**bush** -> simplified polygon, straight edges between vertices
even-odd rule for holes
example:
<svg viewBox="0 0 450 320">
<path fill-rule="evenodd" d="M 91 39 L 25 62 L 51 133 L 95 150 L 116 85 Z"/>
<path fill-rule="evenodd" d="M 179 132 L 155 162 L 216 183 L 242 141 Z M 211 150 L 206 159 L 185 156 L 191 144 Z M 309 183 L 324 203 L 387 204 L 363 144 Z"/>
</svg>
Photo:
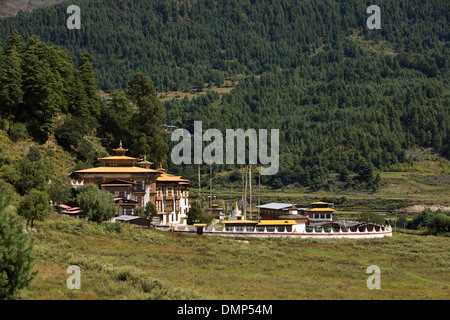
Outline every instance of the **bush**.
<svg viewBox="0 0 450 320">
<path fill-rule="evenodd" d="M 11 133 L 11 139 L 15 141 L 24 140 L 28 138 L 29 138 L 29 134 L 25 124 L 23 123 L 14 123 Z"/>
<path fill-rule="evenodd" d="M 450 231 L 450 217 L 442 213 L 437 213 L 433 219 L 433 231 L 437 234 L 448 234 Z"/>
</svg>

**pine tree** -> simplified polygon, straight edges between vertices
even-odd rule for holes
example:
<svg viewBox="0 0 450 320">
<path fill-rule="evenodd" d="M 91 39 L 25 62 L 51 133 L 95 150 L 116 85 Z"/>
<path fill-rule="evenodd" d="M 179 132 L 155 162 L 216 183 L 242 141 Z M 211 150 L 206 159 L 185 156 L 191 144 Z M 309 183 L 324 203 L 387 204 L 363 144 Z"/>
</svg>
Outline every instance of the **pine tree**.
<svg viewBox="0 0 450 320">
<path fill-rule="evenodd" d="M 100 115 L 100 100 L 97 94 L 98 86 L 98 80 L 96 79 L 94 70 L 92 62 L 93 56 L 86 52 L 83 52 L 81 56 L 81 61 L 79 69 L 80 80 L 81 80 L 87 100 L 87 103 L 89 107 L 90 115 L 85 115 L 87 122 L 94 122 L 96 118 Z"/>
<path fill-rule="evenodd" d="M 34 257 L 32 241 L 30 236 L 24 232 L 24 226 L 21 217 L 9 215 L 5 210 L 11 202 L 11 191 L 0 185 L 0 299 L 9 299 L 15 296 L 19 290 L 27 286 L 33 279 L 37 272 L 32 272 Z"/>
<path fill-rule="evenodd" d="M 161 103 L 158 99 L 154 87 L 153 82 L 146 76 L 142 73 L 137 73 L 129 82 L 128 94 L 130 98 L 137 106 L 137 112 L 134 116 L 133 122 L 135 125 L 136 134 L 135 135 L 133 152 L 138 156 L 142 156 L 147 155 L 148 158 L 155 163 L 159 163 L 163 161 L 168 151 L 168 147 L 163 138 L 164 131 L 163 127 L 163 123 L 165 116 Z"/>
<path fill-rule="evenodd" d="M 44 134 L 53 131 L 53 117 L 56 113 L 61 111 L 60 107 L 65 104 L 64 94 L 59 90 L 62 85 L 60 79 L 57 74 L 53 72 L 50 59 L 51 53 L 47 45 L 40 41 L 36 41 L 36 43 L 27 47 L 23 57 L 23 79 L 24 101 L 24 109 L 21 114 L 23 119 L 35 122 L 37 127 L 42 130 Z"/>
<path fill-rule="evenodd" d="M 3 57 L 3 65 L 2 72 L 0 72 L 0 111 L 1 115 L 7 115 L 9 122 L 8 134 L 11 138 L 12 130 L 12 126 L 14 115 L 19 113 L 17 109 L 19 105 L 23 102 L 22 77 L 21 56 L 14 44 Z"/>
<path fill-rule="evenodd" d="M 25 48 L 25 44 L 23 38 L 16 29 L 11 34 L 8 39 L 6 53 L 9 54 L 13 47 L 19 54 L 23 53 L 23 52 Z"/>
</svg>

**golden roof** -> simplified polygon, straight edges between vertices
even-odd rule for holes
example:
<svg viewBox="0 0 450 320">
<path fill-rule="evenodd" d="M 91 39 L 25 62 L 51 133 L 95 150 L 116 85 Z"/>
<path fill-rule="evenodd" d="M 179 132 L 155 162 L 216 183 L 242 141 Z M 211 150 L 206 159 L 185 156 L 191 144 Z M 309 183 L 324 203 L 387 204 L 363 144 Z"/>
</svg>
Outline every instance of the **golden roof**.
<svg viewBox="0 0 450 320">
<path fill-rule="evenodd" d="M 135 161 L 139 159 L 131 157 L 125 156 L 107 156 L 109 157 L 99 158 L 99 160 L 131 160 Z"/>
<path fill-rule="evenodd" d="M 82 173 L 86 174 L 91 173 L 160 173 L 159 171 L 152 169 L 148 169 L 137 167 L 132 166 L 130 167 L 99 167 L 81 170 L 75 171 L 75 173 Z"/>
<path fill-rule="evenodd" d="M 259 226 L 268 226 L 287 225 L 297 225 L 297 222 L 294 220 L 262 220 L 258 221 L 244 220 L 226 220 L 228 221 L 223 221 L 220 223 L 227 224 L 256 224 Z"/>
<path fill-rule="evenodd" d="M 309 209 L 304 210 L 309 212 L 313 211 L 311 212 L 322 212 L 326 211 L 329 212 L 333 212 L 337 210 L 330 208 L 311 208 Z"/>
<path fill-rule="evenodd" d="M 258 222 L 259 221 L 243 220 L 228 220 L 226 221 L 221 221 L 221 223 L 226 224 L 233 224 L 237 223 L 242 224 L 257 224 Z"/>
<path fill-rule="evenodd" d="M 329 205 L 329 203 L 328 202 L 324 202 L 318 201 L 319 202 L 314 202 L 311 204 L 316 205 L 320 205 L 318 204 L 323 205 Z"/>
<path fill-rule="evenodd" d="M 297 225 L 297 222 L 294 220 L 262 220 L 257 224 L 260 225 L 264 226 L 277 225 Z"/>
<path fill-rule="evenodd" d="M 190 180 L 184 179 L 180 176 L 176 176 L 171 174 L 166 173 L 162 173 L 162 175 L 157 178 L 157 181 L 162 182 L 184 182 L 188 183 L 189 181 Z M 158 170 L 157 170 L 155 171 L 162 172 Z"/>
</svg>

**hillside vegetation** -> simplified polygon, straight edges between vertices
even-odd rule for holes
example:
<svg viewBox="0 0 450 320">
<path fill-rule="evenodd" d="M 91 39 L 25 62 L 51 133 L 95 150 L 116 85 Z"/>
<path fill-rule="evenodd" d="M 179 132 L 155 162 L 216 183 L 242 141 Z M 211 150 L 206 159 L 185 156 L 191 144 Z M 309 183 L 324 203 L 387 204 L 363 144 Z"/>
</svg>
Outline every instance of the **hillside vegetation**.
<svg viewBox="0 0 450 320">
<path fill-rule="evenodd" d="M 37 260 L 35 268 L 39 273 L 29 287 L 21 292 L 20 298 L 29 299 L 248 299 L 252 300 L 295 299 L 447 299 L 450 285 L 447 275 L 450 258 L 448 250 L 449 238 L 431 236 L 427 237 L 396 234 L 393 238 L 362 240 L 312 240 L 250 239 L 243 241 L 217 237 L 172 234 L 168 232 L 130 229 L 125 225 L 121 228 L 113 228 L 54 214 L 44 223 L 37 223 L 31 234 L 34 238 Z M 81 290 L 70 290 L 66 288 L 67 267 L 74 264 L 81 268 Z M 366 285 L 367 277 L 366 268 L 371 265 L 378 265 L 381 270 L 381 290 L 369 290 Z"/>
<path fill-rule="evenodd" d="M 416 159 L 408 151 L 423 148 L 446 161 L 450 158 L 449 36 L 448 29 L 449 11 L 447 2 L 429 3 L 387 0 L 379 4 L 382 12 L 382 29 L 370 30 L 366 27 L 367 7 L 360 1 L 208 1 L 135 1 L 95 1 L 83 0 L 78 3 L 82 11 L 82 30 L 67 30 L 65 23 L 67 2 L 0 20 L 0 37 L 3 41 L 5 65 L 18 66 L 4 71 L 4 81 L 21 88 L 23 93 L 3 89 L 3 120 L 13 115 L 19 129 L 25 127 L 32 137 L 45 141 L 54 132 L 58 142 L 73 153 L 84 166 L 96 164 L 97 150 L 82 137 L 88 134 L 96 136 L 108 153 L 121 140 L 131 149 L 129 155 L 151 159 L 157 165 L 162 162 L 173 172 L 191 179 L 196 179 L 196 167 L 172 165 L 169 152 L 175 143 L 169 141 L 170 133 L 164 135 L 159 124 L 167 123 L 192 131 L 193 121 L 202 120 L 204 131 L 208 128 L 280 129 L 280 170 L 276 175 L 262 177 L 262 184 L 273 189 L 280 189 L 288 185 L 304 187 L 309 190 L 378 192 L 386 172 L 396 172 L 414 168 Z M 234 171 L 229 181 L 239 183 L 239 165 L 219 165 L 214 167 L 214 174 Z M 148 86 L 152 99 L 144 101 L 129 89 L 133 83 Z M 34 91 L 33 80 L 51 84 L 46 92 Z M 37 65 L 32 56 L 45 57 L 49 65 Z M 436 180 L 447 185 L 448 171 Z M 157 92 L 173 98 L 159 102 Z M 99 88 L 107 93 L 105 100 L 96 93 Z M 203 165 L 202 173 L 206 175 L 210 169 Z M 20 45 L 19 34 L 26 40 Z M 23 79 L 21 84 L 10 79 Z M 47 77 L 51 71 L 57 78 Z M 134 78 L 139 71 L 143 77 Z M 209 89 L 207 94 L 195 95 Z M 10 49 L 15 43 L 17 52 Z M 152 83 L 143 80 L 147 76 Z"/>
</svg>

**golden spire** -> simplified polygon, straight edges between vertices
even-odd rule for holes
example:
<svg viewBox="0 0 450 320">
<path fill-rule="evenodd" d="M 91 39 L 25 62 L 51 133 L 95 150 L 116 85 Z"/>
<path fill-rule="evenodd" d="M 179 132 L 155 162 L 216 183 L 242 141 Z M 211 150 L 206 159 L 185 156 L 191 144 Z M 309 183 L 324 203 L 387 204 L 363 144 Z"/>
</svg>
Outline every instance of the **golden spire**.
<svg viewBox="0 0 450 320">
<path fill-rule="evenodd" d="M 117 156 L 123 156 L 128 150 L 129 149 L 124 149 L 122 146 L 122 140 L 120 140 L 119 148 L 115 149 L 112 150 L 115 151 Z"/>
<path fill-rule="evenodd" d="M 153 163 L 148 161 L 147 162 L 146 155 L 144 155 L 144 159 L 139 162 L 138 163 L 139 166 L 143 168 L 149 169 L 150 167 Z"/>
</svg>

